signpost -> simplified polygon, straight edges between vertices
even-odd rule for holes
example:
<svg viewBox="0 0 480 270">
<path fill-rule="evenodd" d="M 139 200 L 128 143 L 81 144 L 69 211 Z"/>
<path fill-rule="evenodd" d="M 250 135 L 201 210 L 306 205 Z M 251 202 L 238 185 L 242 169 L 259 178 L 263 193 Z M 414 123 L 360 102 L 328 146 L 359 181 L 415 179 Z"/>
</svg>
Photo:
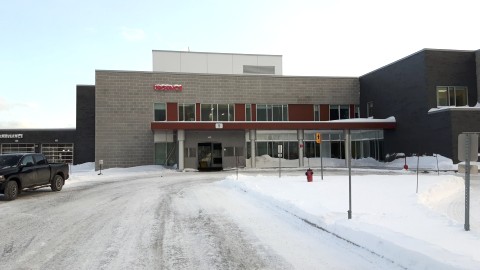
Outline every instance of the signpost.
<svg viewBox="0 0 480 270">
<path fill-rule="evenodd" d="M 469 218 L 470 202 L 470 161 L 478 161 L 478 134 L 472 133 L 461 133 L 458 138 L 458 157 L 460 161 L 465 161 L 465 219 L 464 228 L 466 232 L 470 230 Z"/>
<path fill-rule="evenodd" d="M 277 153 L 278 151 L 279 165 L 279 178 L 281 178 L 281 162 L 283 151 L 283 145 L 279 144 L 278 146 Z"/>
<path fill-rule="evenodd" d="M 351 175 L 351 134 L 350 130 L 345 130 L 345 157 L 347 160 L 348 171 L 349 177 L 349 202 L 348 219 L 352 219 L 352 194 Z"/>
<path fill-rule="evenodd" d="M 315 138 L 316 136 L 316 143 L 319 144 L 320 144 L 320 149 L 321 165 L 321 180 L 323 180 L 323 160 L 322 147 L 321 143 L 322 141 L 321 137 L 321 133 L 318 133 L 317 131 Z"/>
</svg>

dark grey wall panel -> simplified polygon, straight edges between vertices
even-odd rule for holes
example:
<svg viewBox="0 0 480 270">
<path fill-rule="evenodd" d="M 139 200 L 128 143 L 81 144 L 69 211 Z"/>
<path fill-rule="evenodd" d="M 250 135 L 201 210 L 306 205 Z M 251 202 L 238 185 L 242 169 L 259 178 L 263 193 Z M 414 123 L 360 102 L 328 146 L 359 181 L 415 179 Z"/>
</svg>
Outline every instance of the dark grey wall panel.
<svg viewBox="0 0 480 270">
<path fill-rule="evenodd" d="M 426 128 L 425 123 L 428 111 L 426 101 L 425 55 L 423 51 L 415 54 L 382 68 L 360 77 L 360 81 L 361 95 L 360 99 L 361 109 L 361 115 L 366 115 L 366 110 L 367 102 L 373 101 L 374 105 L 374 118 L 380 118 L 395 117 L 397 121 L 397 126 L 396 130 L 384 132 L 385 139 L 384 144 L 386 154 L 393 153 L 415 153 L 419 151 L 420 136 L 422 138 Z"/>
<path fill-rule="evenodd" d="M 383 118 L 395 115 L 397 122 L 397 130 L 385 131 L 385 153 L 403 153 L 410 154 L 414 153 L 427 154 L 438 153 L 457 161 L 457 138 L 459 133 L 471 127 L 480 126 L 474 112 L 470 111 L 460 113 L 456 111 L 444 111 L 436 113 L 428 113 L 430 109 L 437 107 L 436 86 L 468 86 L 468 105 L 473 106 L 477 103 L 478 97 L 476 71 L 475 52 L 469 51 L 423 50 L 389 65 L 360 77 L 360 83 L 361 93 L 360 100 L 362 115 L 366 115 L 367 102 L 374 101 L 374 118 Z"/>
<path fill-rule="evenodd" d="M 89 85 L 77 85 L 76 112 L 76 126 L 75 149 L 75 156 L 74 158 L 75 164 L 79 164 L 87 162 L 95 162 L 95 86 Z"/>
</svg>

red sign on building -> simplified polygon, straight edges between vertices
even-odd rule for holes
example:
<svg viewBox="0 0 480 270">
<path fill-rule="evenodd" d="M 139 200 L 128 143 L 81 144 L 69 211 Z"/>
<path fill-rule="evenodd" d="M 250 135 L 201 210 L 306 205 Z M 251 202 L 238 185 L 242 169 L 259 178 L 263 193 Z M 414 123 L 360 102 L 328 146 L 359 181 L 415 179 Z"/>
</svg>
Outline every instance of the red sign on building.
<svg viewBox="0 0 480 270">
<path fill-rule="evenodd" d="M 154 90 L 159 91 L 181 91 L 183 90 L 183 86 L 178 84 L 173 85 L 169 84 L 155 84 L 154 86 Z"/>
</svg>

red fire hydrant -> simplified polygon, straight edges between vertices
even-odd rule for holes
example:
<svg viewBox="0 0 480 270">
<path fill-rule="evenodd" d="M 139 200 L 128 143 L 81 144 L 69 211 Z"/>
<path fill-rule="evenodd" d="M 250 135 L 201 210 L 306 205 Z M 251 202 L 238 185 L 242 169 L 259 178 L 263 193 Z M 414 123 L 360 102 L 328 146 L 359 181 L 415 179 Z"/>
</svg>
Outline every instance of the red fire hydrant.
<svg viewBox="0 0 480 270">
<path fill-rule="evenodd" d="M 306 171 L 305 175 L 307 176 L 307 182 L 312 182 L 313 178 L 313 172 L 310 168 Z"/>
</svg>

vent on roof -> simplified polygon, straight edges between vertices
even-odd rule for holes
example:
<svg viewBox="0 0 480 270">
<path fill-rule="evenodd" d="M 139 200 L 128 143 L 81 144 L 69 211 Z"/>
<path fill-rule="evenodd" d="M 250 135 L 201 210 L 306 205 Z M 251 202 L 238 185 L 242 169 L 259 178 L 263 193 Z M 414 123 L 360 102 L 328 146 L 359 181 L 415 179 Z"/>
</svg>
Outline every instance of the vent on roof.
<svg viewBox="0 0 480 270">
<path fill-rule="evenodd" d="M 275 73 L 275 66 L 259 66 L 243 65 L 243 73 L 246 74 L 269 74 L 274 75 Z"/>
</svg>

